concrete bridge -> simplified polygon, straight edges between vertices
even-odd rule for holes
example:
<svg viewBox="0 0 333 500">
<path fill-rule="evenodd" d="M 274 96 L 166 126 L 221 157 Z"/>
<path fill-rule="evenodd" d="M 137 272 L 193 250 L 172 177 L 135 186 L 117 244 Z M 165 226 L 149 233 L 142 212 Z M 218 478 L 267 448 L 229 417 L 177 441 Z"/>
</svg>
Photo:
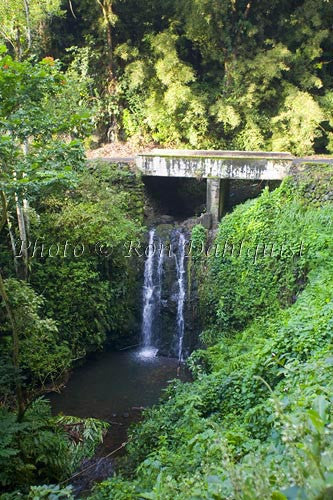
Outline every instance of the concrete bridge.
<svg viewBox="0 0 333 500">
<path fill-rule="evenodd" d="M 135 160 L 137 166 L 144 176 L 173 177 L 207 179 L 207 189 L 206 200 L 207 212 L 212 214 L 213 223 L 214 227 L 221 218 L 228 194 L 230 179 L 259 180 L 280 180 L 289 175 L 296 158 L 289 153 L 269 152 L 213 151 L 201 150 L 192 151 L 188 150 L 171 150 L 155 149 L 148 153 L 138 154 Z"/>
<path fill-rule="evenodd" d="M 188 178 L 207 179 L 206 205 L 208 213 L 212 213 L 212 222 L 215 227 L 222 216 L 229 189 L 229 181 L 233 179 L 254 180 L 280 180 L 293 173 L 300 167 L 307 164 L 331 164 L 333 169 L 333 157 L 314 157 L 298 158 L 287 152 L 252 152 L 236 151 L 155 149 L 146 153 L 140 153 L 134 157 L 101 157 L 100 160 L 115 163 L 135 163 L 143 176 Z"/>
</svg>

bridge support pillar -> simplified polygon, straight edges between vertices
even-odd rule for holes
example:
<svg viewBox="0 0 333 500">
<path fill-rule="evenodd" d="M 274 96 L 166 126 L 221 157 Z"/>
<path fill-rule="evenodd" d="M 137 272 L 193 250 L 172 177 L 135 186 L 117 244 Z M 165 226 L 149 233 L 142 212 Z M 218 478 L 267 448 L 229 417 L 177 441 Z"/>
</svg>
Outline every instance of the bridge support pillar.
<svg viewBox="0 0 333 500">
<path fill-rule="evenodd" d="M 206 206 L 207 212 L 212 214 L 212 222 L 213 228 L 216 228 L 222 216 L 228 198 L 229 192 L 229 179 L 225 179 L 207 178 L 207 185 Z"/>
</svg>

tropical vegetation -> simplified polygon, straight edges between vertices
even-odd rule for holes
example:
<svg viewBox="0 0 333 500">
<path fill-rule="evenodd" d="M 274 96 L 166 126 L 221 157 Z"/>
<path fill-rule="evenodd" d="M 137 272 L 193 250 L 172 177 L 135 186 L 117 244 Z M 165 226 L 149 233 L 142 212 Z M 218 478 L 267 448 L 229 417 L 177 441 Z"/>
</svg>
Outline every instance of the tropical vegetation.
<svg viewBox="0 0 333 500">
<path fill-rule="evenodd" d="M 286 150 L 298 156 L 333 154 L 333 31 L 333 3 L 329 0 L 190 0 L 89 0 L 0 0 L 0 487 L 2 500 L 74 498 L 69 481 L 83 459 L 92 457 L 108 426 L 99 420 L 53 415 L 44 393 L 61 385 L 71 370 L 94 351 L 131 345 L 137 341 L 140 300 L 140 262 L 126 258 L 126 244 L 143 238 L 145 196 L 142 180 L 132 165 L 87 160 L 86 151 L 107 143 L 127 142 L 131 150 L 154 145 L 197 149 Z M 224 217 L 215 235 L 196 225 L 192 232 L 193 252 L 189 261 L 191 279 L 198 289 L 198 314 L 201 330 L 197 348 L 186 361 L 194 379 L 188 383 L 171 382 L 160 403 L 145 412 L 142 422 L 131 429 L 126 454 L 118 463 L 117 474 L 93 488 L 91 500 L 118 499 L 296 499 L 327 500 L 333 497 L 333 462 L 332 351 L 333 317 L 332 164 L 307 165 L 304 158 L 301 170 L 272 191 L 266 188 L 258 198 L 246 202 Z"/>
</svg>

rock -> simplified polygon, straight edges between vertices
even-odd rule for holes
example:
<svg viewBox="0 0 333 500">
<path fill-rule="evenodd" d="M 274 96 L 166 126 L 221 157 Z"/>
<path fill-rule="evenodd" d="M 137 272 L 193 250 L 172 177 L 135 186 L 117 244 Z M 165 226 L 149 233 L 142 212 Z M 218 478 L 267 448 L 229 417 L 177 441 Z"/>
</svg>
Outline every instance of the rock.
<svg viewBox="0 0 333 500">
<path fill-rule="evenodd" d="M 199 218 L 197 217 L 191 217 L 193 218 L 186 219 L 186 220 L 182 222 L 181 226 L 187 230 L 187 231 L 191 232 L 191 231 L 195 225 L 199 224 Z"/>
<path fill-rule="evenodd" d="M 205 228 L 208 230 L 210 230 L 212 226 L 212 214 L 208 213 L 203 213 L 199 218 L 199 224 L 200 224 Z"/>
<path fill-rule="evenodd" d="M 200 224 L 208 230 L 210 230 L 212 226 L 212 215 L 209 213 L 203 213 L 198 217 L 194 217 L 187 219 L 186 220 L 182 222 L 181 226 L 189 232 L 191 232 L 194 226 Z"/>
<path fill-rule="evenodd" d="M 173 355 L 172 354 L 171 352 L 170 354 L 170 348 L 162 348 L 158 350 L 157 355 L 157 356 L 161 357 L 165 357 L 168 358 Z"/>
<path fill-rule="evenodd" d="M 159 224 L 155 226 L 156 228 L 156 233 L 162 240 L 164 244 L 168 244 L 169 240 L 169 236 L 173 228 L 173 226 L 172 224 L 168 224 L 162 223 L 164 224 Z"/>
<path fill-rule="evenodd" d="M 159 219 L 160 220 L 160 224 L 173 224 L 174 222 L 174 217 L 169 215 L 161 215 Z"/>
<path fill-rule="evenodd" d="M 175 223 L 175 218 L 169 215 L 156 215 L 149 217 L 149 220 L 147 217 L 146 224 L 149 226 L 156 226 L 154 227 L 161 225 L 169 225 L 173 226 Z"/>
</svg>

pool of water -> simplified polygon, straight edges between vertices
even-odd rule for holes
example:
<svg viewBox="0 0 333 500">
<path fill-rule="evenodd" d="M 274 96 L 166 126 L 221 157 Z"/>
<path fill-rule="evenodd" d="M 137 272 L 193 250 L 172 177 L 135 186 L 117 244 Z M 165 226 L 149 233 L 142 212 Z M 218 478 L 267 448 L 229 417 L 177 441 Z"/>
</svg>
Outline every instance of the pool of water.
<svg viewBox="0 0 333 500">
<path fill-rule="evenodd" d="M 60 413 L 82 417 L 93 417 L 103 419 L 113 419 L 117 417 L 128 417 L 129 413 L 141 407 L 148 407 L 157 402 L 163 390 L 170 380 L 178 376 L 178 361 L 174 359 L 154 356 L 153 352 L 136 350 L 132 351 L 110 352 L 103 353 L 95 359 L 87 361 L 83 366 L 75 370 L 61 394 L 53 393 L 48 396 L 54 413 Z M 187 377 L 182 373 L 181 378 Z"/>
<path fill-rule="evenodd" d="M 91 417 L 107 421 L 110 425 L 103 442 L 98 448 L 95 455 L 92 459 L 83 461 L 78 471 L 79 475 L 71 483 L 76 498 L 85 497 L 95 483 L 112 476 L 117 467 L 117 458 L 126 452 L 121 445 L 127 441 L 127 432 L 130 425 L 140 421 L 142 417 L 142 409 L 157 403 L 164 389 L 170 380 L 180 377 L 184 381 L 190 378 L 188 374 L 180 367 L 177 359 L 155 356 L 156 350 L 146 349 L 138 350 L 102 353 L 93 360 L 89 360 L 83 365 L 74 371 L 67 384 L 60 393 L 52 393 L 48 395 L 54 415 L 60 413 L 84 418 Z M 107 459 L 111 451 L 113 456 Z M 114 454 L 114 450 L 120 450 Z"/>
</svg>

